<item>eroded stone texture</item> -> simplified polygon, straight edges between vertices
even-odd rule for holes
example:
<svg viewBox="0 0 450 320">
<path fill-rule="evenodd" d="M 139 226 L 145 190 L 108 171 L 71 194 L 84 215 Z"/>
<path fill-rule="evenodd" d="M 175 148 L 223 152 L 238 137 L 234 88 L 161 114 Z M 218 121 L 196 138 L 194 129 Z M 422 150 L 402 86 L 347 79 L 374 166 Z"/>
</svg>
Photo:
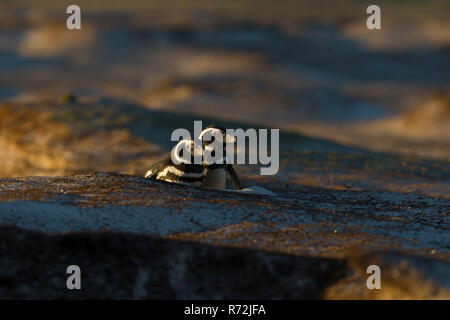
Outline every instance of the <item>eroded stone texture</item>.
<svg viewBox="0 0 450 320">
<path fill-rule="evenodd" d="M 377 191 L 323 190 L 319 188 L 295 188 L 274 197 L 198 188 L 148 180 L 135 176 L 105 173 L 81 176 L 13 178 L 1 179 L 0 206 L 0 276 L 1 280 L 0 293 L 1 298 L 305 298 L 397 299 L 449 298 L 449 283 L 443 280 L 449 273 L 448 200 L 419 195 Z M 65 268 L 71 264 L 79 264 L 83 271 L 83 289 L 80 293 L 65 290 Z M 382 272 L 382 290 L 367 290 L 365 269 L 371 264 L 378 264 Z"/>
</svg>

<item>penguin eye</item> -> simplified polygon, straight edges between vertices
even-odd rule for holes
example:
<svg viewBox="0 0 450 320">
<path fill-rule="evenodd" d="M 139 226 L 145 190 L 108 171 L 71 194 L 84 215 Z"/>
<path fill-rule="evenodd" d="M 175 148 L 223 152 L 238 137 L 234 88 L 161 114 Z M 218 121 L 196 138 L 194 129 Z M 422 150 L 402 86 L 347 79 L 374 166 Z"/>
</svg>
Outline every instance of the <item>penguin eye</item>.
<svg viewBox="0 0 450 320">
<path fill-rule="evenodd" d="M 188 155 L 192 154 L 191 150 L 187 149 L 189 150 L 184 150 L 182 147 L 179 152 L 179 156 L 182 157 L 186 156 L 185 155 L 185 151 L 186 151 L 186 155 Z"/>
</svg>

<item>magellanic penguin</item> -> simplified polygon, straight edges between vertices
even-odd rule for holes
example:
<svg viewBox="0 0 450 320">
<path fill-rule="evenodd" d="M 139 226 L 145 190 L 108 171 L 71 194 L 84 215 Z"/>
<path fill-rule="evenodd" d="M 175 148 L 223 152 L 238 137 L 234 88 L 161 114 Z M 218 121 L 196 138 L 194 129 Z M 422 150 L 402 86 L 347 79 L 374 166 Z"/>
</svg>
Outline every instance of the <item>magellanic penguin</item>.
<svg viewBox="0 0 450 320">
<path fill-rule="evenodd" d="M 197 152 L 203 152 L 200 150 L 195 150 L 194 145 L 194 141 L 190 140 L 181 140 L 172 150 L 172 151 L 161 160 L 153 164 L 146 174 L 145 178 L 161 180 L 169 182 L 198 186 L 202 186 L 203 181 L 205 174 L 205 168 L 203 164 L 194 164 L 194 155 Z M 188 151 L 190 154 L 190 159 L 181 155 L 184 151 Z"/>
<path fill-rule="evenodd" d="M 232 164 L 228 164 L 228 159 L 226 153 L 226 144 L 236 144 L 236 138 L 231 135 L 227 135 L 225 129 L 216 125 L 210 125 L 201 132 L 199 138 L 203 143 L 203 152 L 208 150 L 211 152 L 211 156 L 214 157 L 215 148 L 210 146 L 218 138 L 222 143 L 223 158 L 218 161 L 209 162 L 204 160 L 205 168 L 205 175 L 202 186 L 219 189 L 226 189 L 227 174 L 229 174 L 233 184 L 234 188 L 238 190 L 242 189 L 240 181 L 237 174 L 233 168 Z"/>
</svg>

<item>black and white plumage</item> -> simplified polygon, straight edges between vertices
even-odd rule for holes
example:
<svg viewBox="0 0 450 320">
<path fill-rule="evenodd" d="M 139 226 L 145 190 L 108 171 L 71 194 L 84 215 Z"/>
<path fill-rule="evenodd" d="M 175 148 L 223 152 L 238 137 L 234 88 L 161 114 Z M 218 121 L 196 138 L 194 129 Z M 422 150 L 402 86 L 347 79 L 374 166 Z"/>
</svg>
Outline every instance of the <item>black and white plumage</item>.
<svg viewBox="0 0 450 320">
<path fill-rule="evenodd" d="M 155 179 L 175 183 L 187 184 L 197 186 L 202 186 L 203 181 L 205 174 L 205 169 L 203 164 L 194 164 L 194 141 L 190 140 L 181 140 L 172 150 L 172 151 L 161 160 L 153 164 L 146 174 L 144 178 Z M 190 161 L 184 159 L 179 155 L 183 150 L 187 150 L 191 153 L 190 157 Z M 177 160 L 175 163 L 172 159 Z"/>
<path fill-rule="evenodd" d="M 216 125 L 210 125 L 203 130 L 200 134 L 199 139 L 203 141 L 203 147 L 204 151 L 209 149 L 214 157 L 214 152 L 210 146 L 217 138 L 221 141 L 223 146 L 222 153 L 223 158 L 218 161 L 205 161 L 205 175 L 202 186 L 219 189 L 226 189 L 226 185 L 227 175 L 229 175 L 233 183 L 234 188 L 238 190 L 242 189 L 240 181 L 237 174 L 234 169 L 233 165 L 227 163 L 229 162 L 226 154 L 226 144 L 236 144 L 236 137 L 227 134 L 225 129 Z"/>
<path fill-rule="evenodd" d="M 237 139 L 233 136 L 227 135 L 225 131 L 222 127 L 212 125 L 205 128 L 200 134 L 199 139 L 202 140 L 202 149 L 196 151 L 194 141 L 190 140 L 181 140 L 172 150 L 172 151 L 161 160 L 153 164 L 146 174 L 145 178 L 161 180 L 174 183 L 178 183 L 220 189 L 226 189 L 226 183 L 227 175 L 229 175 L 233 183 L 235 189 L 239 190 L 242 189 L 239 178 L 232 165 L 227 163 L 226 148 L 226 144 L 235 143 Z M 215 139 L 219 139 L 222 143 L 222 158 L 217 161 L 203 160 L 202 164 L 194 164 L 194 155 L 204 155 L 207 150 L 213 158 L 215 151 L 212 146 Z M 182 149 L 190 151 L 191 155 L 190 161 L 179 156 Z M 174 159 L 179 164 L 174 163 Z"/>
</svg>

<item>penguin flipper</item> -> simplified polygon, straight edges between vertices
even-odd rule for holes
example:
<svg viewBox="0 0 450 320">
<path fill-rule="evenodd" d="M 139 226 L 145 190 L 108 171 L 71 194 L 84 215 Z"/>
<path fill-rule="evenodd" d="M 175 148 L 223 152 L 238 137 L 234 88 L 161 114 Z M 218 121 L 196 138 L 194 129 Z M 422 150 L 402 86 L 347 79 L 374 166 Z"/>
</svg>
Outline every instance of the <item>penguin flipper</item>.
<svg viewBox="0 0 450 320">
<path fill-rule="evenodd" d="M 241 190 L 242 188 L 240 180 L 234 168 L 231 164 L 228 164 L 227 166 L 227 170 L 233 183 L 234 188 L 237 190 Z"/>
<path fill-rule="evenodd" d="M 158 174 L 167 164 L 170 160 L 170 153 L 169 155 L 151 165 L 150 169 L 147 171 L 144 177 L 150 179 L 156 179 L 156 178 Z"/>
</svg>

